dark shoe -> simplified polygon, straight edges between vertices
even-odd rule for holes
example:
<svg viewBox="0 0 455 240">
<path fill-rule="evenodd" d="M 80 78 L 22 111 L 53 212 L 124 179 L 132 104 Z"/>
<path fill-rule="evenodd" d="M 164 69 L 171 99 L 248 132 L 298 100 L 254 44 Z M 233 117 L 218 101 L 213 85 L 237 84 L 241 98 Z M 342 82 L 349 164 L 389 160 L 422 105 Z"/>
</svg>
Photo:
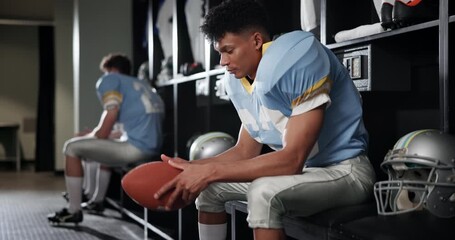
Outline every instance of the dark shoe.
<svg viewBox="0 0 455 240">
<path fill-rule="evenodd" d="M 387 2 L 384 2 L 381 7 L 381 26 L 382 26 L 384 30 L 392 29 L 392 30 L 396 28 L 395 24 L 393 21 L 392 12 L 393 14 L 393 5 Z"/>
<path fill-rule="evenodd" d="M 393 21 L 400 27 L 404 27 L 420 23 L 437 19 L 439 15 L 439 1 L 430 0 L 414 1 L 406 1 L 407 3 L 403 0 L 396 0 L 394 5 L 393 12 Z"/>
<path fill-rule="evenodd" d="M 105 210 L 104 203 L 102 202 L 83 202 L 81 205 L 81 206 L 83 210 L 87 210 L 88 212 L 100 214 L 101 213 Z"/>
<path fill-rule="evenodd" d="M 69 213 L 67 208 L 63 208 L 63 209 L 59 211 L 52 214 L 49 214 L 47 217 L 49 222 L 54 223 L 58 223 L 56 224 L 63 223 L 73 223 L 77 224 L 83 221 L 83 216 L 82 211 L 79 211 L 75 213 Z"/>
<path fill-rule="evenodd" d="M 68 192 L 64 191 L 66 192 L 62 192 L 62 197 L 67 201 L 65 202 L 69 202 L 69 196 Z M 85 194 L 83 194 L 82 197 L 82 202 L 86 202 L 89 201 L 88 196 Z"/>
</svg>

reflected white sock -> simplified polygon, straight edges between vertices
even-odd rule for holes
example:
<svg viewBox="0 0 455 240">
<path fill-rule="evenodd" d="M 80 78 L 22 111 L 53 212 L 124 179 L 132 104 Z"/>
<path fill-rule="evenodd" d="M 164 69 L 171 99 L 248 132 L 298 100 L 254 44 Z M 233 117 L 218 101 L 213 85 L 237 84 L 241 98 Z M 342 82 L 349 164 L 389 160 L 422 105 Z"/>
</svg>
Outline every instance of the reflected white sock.
<svg viewBox="0 0 455 240">
<path fill-rule="evenodd" d="M 87 174 L 86 174 L 88 170 L 88 164 L 87 166 L 86 161 L 81 161 L 83 169 L 84 174 L 82 186 L 82 189 L 85 190 L 87 189 Z"/>
<path fill-rule="evenodd" d="M 65 174 L 65 181 L 69 199 L 68 212 L 73 213 L 80 211 L 81 207 L 82 189 L 82 181 L 83 181 L 82 177 L 76 177 L 66 176 Z"/>
<path fill-rule="evenodd" d="M 227 235 L 227 223 L 221 224 L 206 224 L 198 223 L 199 233 L 199 239 L 202 240 L 225 240 Z"/>
<path fill-rule="evenodd" d="M 86 189 L 85 187 L 84 192 L 90 200 L 94 195 L 94 191 L 95 193 L 96 187 L 97 175 L 98 169 L 100 165 L 98 162 L 90 161 L 86 161 L 86 166 L 87 164 L 86 170 L 87 170 L 84 174 L 84 180 L 85 178 L 87 183 L 86 185 Z"/>
<path fill-rule="evenodd" d="M 104 201 L 105 196 L 109 185 L 111 175 L 111 171 L 103 168 L 99 167 L 97 178 L 96 189 L 92 198 L 91 197 L 91 201 L 96 202 L 100 202 Z"/>
</svg>

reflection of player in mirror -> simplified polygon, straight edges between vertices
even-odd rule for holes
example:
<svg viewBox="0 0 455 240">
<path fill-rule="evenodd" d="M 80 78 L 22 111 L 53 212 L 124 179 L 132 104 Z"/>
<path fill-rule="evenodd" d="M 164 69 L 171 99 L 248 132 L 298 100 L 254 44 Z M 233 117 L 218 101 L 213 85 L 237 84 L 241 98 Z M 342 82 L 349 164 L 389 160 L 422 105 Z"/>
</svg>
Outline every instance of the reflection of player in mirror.
<svg viewBox="0 0 455 240">
<path fill-rule="evenodd" d="M 98 162 L 87 159 L 83 161 L 83 172 L 84 170 L 83 185 L 82 208 L 91 212 L 94 212 L 98 214 L 104 211 L 104 206 L 103 204 L 108 186 L 110 181 L 111 171 L 107 166 L 101 166 Z M 109 137 L 111 139 L 116 139 L 121 141 L 125 141 L 127 136 L 122 124 L 116 123 Z M 137 78 L 151 84 L 153 84 L 149 77 L 149 62 L 147 61 L 141 64 L 138 70 Z M 84 136 L 91 133 L 94 129 L 84 129 L 84 130 L 76 134 L 76 136 Z M 66 201 L 69 201 L 68 192 L 64 191 L 62 194 Z"/>
<path fill-rule="evenodd" d="M 84 219 L 81 209 L 83 173 L 82 161 L 88 159 L 110 167 L 122 167 L 132 163 L 148 161 L 161 151 L 162 139 L 162 123 L 164 119 L 164 105 L 161 98 L 149 84 L 134 77 L 130 76 L 131 66 L 130 60 L 122 54 L 109 54 L 102 59 L 100 68 L 104 74 L 96 83 L 97 94 L 104 110 L 100 118 L 98 126 L 89 133 L 83 136 L 71 138 L 65 143 L 63 151 L 65 156 L 65 179 L 69 202 L 68 206 L 59 211 L 48 215 L 48 220 L 53 223 L 79 223 Z M 108 139 L 116 123 L 123 127 L 126 137 L 118 139 Z"/>
</svg>

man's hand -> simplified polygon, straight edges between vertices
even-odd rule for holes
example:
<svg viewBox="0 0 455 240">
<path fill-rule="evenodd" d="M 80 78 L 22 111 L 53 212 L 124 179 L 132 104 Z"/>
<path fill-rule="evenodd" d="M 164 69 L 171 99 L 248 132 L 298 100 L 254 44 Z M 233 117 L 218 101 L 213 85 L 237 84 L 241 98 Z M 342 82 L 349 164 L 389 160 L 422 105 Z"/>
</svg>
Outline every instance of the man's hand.
<svg viewBox="0 0 455 240">
<path fill-rule="evenodd" d="M 172 191 L 166 206 L 165 207 L 168 211 L 171 207 L 178 198 L 181 198 L 187 205 L 192 203 L 203 190 L 210 184 L 209 177 L 213 174 L 213 170 L 209 166 L 209 164 L 194 164 L 181 158 L 172 158 L 162 154 L 161 159 L 169 164 L 174 167 L 183 170 L 179 175 L 169 182 L 161 187 L 154 195 L 155 199 L 161 198 L 166 192 Z"/>
<path fill-rule="evenodd" d="M 111 131 L 111 132 L 108 138 L 111 139 L 120 139 L 122 137 L 123 133 L 122 131 L 115 130 Z"/>
</svg>

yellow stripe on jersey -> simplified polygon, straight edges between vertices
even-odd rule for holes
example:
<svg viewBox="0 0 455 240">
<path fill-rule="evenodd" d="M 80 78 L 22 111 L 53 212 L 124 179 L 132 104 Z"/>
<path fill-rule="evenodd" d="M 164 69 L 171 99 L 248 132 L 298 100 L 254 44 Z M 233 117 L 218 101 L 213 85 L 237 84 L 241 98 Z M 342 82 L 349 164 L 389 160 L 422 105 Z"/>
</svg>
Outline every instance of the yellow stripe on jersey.
<svg viewBox="0 0 455 240">
<path fill-rule="evenodd" d="M 294 107 L 299 105 L 307 100 L 312 98 L 317 95 L 324 93 L 325 94 L 329 94 L 331 88 L 332 82 L 328 77 L 329 76 L 325 76 L 301 95 L 292 101 L 292 105 L 293 109 Z"/>
<path fill-rule="evenodd" d="M 106 104 L 108 102 L 115 101 L 119 103 L 121 103 L 123 98 L 122 94 L 120 92 L 116 91 L 109 91 L 105 93 L 102 98 L 103 103 Z"/>
<path fill-rule="evenodd" d="M 253 89 L 254 89 L 253 84 L 249 84 L 251 83 L 245 78 L 247 77 L 244 77 L 240 79 L 241 82 L 246 91 L 250 94 L 252 93 Z"/>
<path fill-rule="evenodd" d="M 262 54 L 264 55 L 266 51 L 272 43 L 272 41 L 265 43 L 262 45 Z"/>
</svg>

